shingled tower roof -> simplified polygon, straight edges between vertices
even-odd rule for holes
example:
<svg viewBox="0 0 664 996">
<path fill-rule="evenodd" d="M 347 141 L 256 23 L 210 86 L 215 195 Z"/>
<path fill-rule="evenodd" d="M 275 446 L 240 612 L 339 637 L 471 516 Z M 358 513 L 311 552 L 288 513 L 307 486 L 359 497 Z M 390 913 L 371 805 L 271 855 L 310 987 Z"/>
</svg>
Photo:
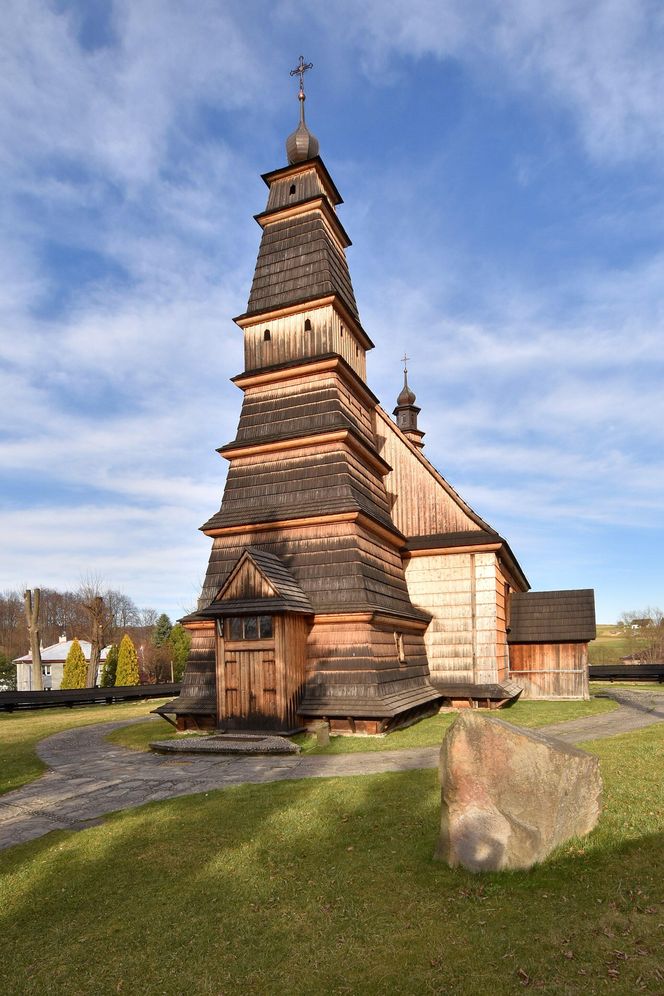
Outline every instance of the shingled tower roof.
<svg viewBox="0 0 664 996">
<path fill-rule="evenodd" d="M 270 190 L 266 210 L 255 217 L 263 232 L 246 313 L 240 318 L 248 318 L 310 301 L 333 297 L 340 301 L 354 321 L 359 324 L 359 315 L 344 250 L 352 244 L 336 214 L 336 207 L 342 200 L 318 152 L 318 140 L 311 134 L 304 120 L 304 95 L 302 76 L 310 66 L 300 58 L 300 66 L 290 73 L 300 75 L 300 123 L 286 141 L 289 165 L 262 175 Z"/>
</svg>

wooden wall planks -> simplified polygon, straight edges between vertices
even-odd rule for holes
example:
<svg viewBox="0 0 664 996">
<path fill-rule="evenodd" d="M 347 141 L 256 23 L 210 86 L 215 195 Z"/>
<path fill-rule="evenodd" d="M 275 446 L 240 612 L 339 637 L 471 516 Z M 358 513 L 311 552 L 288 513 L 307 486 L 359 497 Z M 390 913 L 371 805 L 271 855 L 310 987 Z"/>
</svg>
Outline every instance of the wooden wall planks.
<svg viewBox="0 0 664 996">
<path fill-rule="evenodd" d="M 587 643 L 560 643 L 558 644 L 512 644 L 509 649 L 510 669 L 510 676 L 523 687 L 522 697 L 529 699 L 543 698 L 556 699 L 589 699 Z"/>
</svg>

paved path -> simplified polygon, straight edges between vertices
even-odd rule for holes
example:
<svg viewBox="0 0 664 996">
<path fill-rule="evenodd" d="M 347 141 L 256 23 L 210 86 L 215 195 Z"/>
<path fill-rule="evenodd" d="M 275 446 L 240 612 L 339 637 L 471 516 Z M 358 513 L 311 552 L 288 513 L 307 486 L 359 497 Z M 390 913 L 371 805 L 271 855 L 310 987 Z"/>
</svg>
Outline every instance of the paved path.
<svg viewBox="0 0 664 996">
<path fill-rule="evenodd" d="M 0 797 L 0 849 L 39 837 L 55 829 L 83 829 L 99 821 L 104 814 L 149 802 L 246 783 L 260 783 L 297 778 L 343 776 L 436 767 L 439 747 L 325 756 L 241 757 L 221 755 L 171 756 L 135 752 L 106 742 L 105 738 L 111 730 L 145 720 L 145 716 L 135 720 L 101 724 L 64 731 L 43 740 L 36 751 L 50 769 L 38 780 Z M 618 700 L 621 707 L 610 713 L 540 728 L 540 732 L 571 742 L 610 736 L 664 721 L 664 694 L 611 692 L 609 696 Z"/>
</svg>

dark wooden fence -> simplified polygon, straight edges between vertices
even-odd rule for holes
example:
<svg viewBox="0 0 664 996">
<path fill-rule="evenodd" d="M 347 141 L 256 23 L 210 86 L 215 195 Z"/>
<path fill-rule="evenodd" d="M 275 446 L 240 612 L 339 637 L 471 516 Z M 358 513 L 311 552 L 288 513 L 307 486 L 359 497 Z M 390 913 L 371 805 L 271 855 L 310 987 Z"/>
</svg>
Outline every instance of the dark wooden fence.
<svg viewBox="0 0 664 996">
<path fill-rule="evenodd" d="M 21 709 L 36 709 L 63 706 L 71 708 L 76 705 L 84 705 L 156 698 L 174 697 L 178 695 L 181 687 L 179 683 L 164 683 L 151 685 L 119 686 L 104 688 L 38 691 L 8 692 L 0 692 L 0 708 L 10 712 Z"/>
<path fill-rule="evenodd" d="M 664 684 L 664 663 L 660 664 L 642 664 L 626 665 L 622 664 L 608 665 L 589 665 L 589 677 L 591 681 L 656 681 Z"/>
</svg>

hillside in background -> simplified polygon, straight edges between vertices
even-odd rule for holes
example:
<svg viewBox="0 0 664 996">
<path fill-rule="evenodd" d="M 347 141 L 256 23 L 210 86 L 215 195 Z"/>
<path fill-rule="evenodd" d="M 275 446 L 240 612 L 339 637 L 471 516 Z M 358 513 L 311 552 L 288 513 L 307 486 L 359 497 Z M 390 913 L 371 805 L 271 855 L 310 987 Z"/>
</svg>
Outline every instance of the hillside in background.
<svg viewBox="0 0 664 996">
<path fill-rule="evenodd" d="M 647 639 L 637 631 L 615 624 L 597 624 L 597 638 L 589 644 L 589 664 L 610 664 L 620 662 L 621 658 L 633 654 L 647 645 Z"/>
</svg>

